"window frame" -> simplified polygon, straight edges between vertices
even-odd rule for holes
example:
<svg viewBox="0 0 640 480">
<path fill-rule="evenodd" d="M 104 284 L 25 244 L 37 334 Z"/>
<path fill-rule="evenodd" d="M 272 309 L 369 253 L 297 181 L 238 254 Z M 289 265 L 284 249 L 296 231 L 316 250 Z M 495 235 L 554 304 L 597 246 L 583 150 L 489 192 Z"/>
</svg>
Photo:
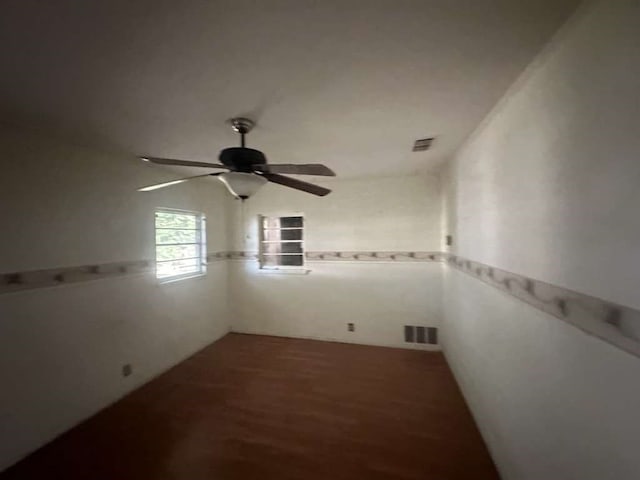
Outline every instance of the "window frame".
<svg viewBox="0 0 640 480">
<path fill-rule="evenodd" d="M 259 214 L 258 217 L 259 242 L 258 247 L 258 253 L 259 269 L 268 272 L 283 270 L 292 271 L 306 271 L 306 253 L 305 242 L 306 218 L 302 212 L 279 212 L 272 214 Z M 302 231 L 301 240 L 292 240 L 276 242 L 269 242 L 265 240 L 265 231 L 263 219 L 267 218 L 276 218 L 280 219 L 286 217 L 300 217 L 302 220 L 302 226 L 298 228 Z M 265 265 L 264 258 L 267 254 L 264 253 L 264 243 L 300 243 L 301 251 L 302 265 Z M 292 227 L 293 230 L 299 227 Z"/>
<path fill-rule="evenodd" d="M 154 254 L 155 278 L 160 283 L 168 283 L 192 278 L 205 276 L 207 273 L 207 254 L 206 215 L 202 212 L 166 207 L 156 207 L 154 213 Z M 167 276 L 158 276 L 158 263 L 164 262 L 158 260 L 158 247 L 164 244 L 159 243 L 157 238 L 158 230 L 163 228 L 157 226 L 157 213 L 170 213 L 194 216 L 197 228 L 195 228 L 197 240 L 194 244 L 185 242 L 184 245 L 197 245 L 198 253 L 194 259 L 199 259 L 197 270 L 179 274 Z M 177 245 L 181 245 L 184 243 L 178 243 Z"/>
</svg>

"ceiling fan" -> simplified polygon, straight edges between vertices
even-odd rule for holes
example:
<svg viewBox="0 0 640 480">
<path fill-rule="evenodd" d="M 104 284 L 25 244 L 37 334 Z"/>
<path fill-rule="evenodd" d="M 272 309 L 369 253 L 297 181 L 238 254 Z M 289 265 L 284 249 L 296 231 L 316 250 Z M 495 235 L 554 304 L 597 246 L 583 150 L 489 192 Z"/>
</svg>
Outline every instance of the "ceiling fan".
<svg viewBox="0 0 640 480">
<path fill-rule="evenodd" d="M 266 157 L 261 151 L 245 147 L 245 135 L 249 133 L 255 125 L 251 119 L 241 118 L 232 118 L 230 122 L 234 131 L 241 135 L 241 147 L 232 147 L 223 149 L 219 155 L 220 164 L 145 156 L 141 160 L 157 164 L 166 165 L 196 167 L 227 170 L 226 172 L 208 173 L 139 188 L 138 191 L 151 191 L 199 178 L 210 176 L 216 176 L 223 182 L 232 195 L 242 200 L 247 199 L 266 183 L 271 182 L 319 196 L 324 196 L 331 192 L 329 189 L 286 176 L 280 174 L 335 176 L 334 172 L 323 164 L 268 164 Z"/>
</svg>

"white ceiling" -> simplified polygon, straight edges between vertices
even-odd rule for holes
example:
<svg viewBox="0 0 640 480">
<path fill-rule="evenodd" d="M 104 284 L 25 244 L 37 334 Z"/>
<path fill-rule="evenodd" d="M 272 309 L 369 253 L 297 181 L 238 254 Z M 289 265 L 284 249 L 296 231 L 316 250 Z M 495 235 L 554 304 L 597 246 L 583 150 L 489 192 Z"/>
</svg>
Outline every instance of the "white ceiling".
<svg viewBox="0 0 640 480">
<path fill-rule="evenodd" d="M 405 174 L 426 170 L 446 159 L 463 141 L 579 2 L 575 0 L 263 0 L 259 1 L 133 0 L 76 1 L 4 0 L 0 17 L 0 111 L 4 122 L 45 130 L 78 143 L 131 153 L 214 161 L 219 150 L 238 141 L 224 121 L 235 115 L 248 115 L 258 120 L 258 127 L 248 138 L 249 144 L 264 151 L 272 163 L 326 163 L 342 177 Z M 410 153 L 414 139 L 437 136 L 431 152 Z"/>
</svg>

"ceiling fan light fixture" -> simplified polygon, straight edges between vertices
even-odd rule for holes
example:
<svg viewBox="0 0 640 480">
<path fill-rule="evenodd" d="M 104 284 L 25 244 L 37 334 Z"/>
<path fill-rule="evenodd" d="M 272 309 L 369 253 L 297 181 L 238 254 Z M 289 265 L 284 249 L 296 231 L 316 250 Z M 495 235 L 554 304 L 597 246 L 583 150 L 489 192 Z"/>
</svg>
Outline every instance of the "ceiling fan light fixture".
<svg viewBox="0 0 640 480">
<path fill-rule="evenodd" d="M 245 200 L 255 194 L 267 181 L 267 179 L 257 174 L 241 172 L 225 172 L 217 176 L 228 189 L 230 193 L 241 200 Z"/>
</svg>

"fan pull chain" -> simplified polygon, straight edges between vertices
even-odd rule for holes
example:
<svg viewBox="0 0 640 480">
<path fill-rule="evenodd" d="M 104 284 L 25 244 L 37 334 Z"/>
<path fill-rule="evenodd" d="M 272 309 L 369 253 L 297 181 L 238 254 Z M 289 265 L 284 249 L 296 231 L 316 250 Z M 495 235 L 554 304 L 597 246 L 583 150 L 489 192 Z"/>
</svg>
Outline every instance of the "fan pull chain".
<svg viewBox="0 0 640 480">
<path fill-rule="evenodd" d="M 247 242 L 249 235 L 247 231 L 247 227 L 245 223 L 245 213 L 246 215 L 245 209 L 246 209 L 244 200 L 241 200 L 240 204 L 240 230 L 242 233 L 242 251 L 245 252 L 247 251 Z"/>
</svg>

